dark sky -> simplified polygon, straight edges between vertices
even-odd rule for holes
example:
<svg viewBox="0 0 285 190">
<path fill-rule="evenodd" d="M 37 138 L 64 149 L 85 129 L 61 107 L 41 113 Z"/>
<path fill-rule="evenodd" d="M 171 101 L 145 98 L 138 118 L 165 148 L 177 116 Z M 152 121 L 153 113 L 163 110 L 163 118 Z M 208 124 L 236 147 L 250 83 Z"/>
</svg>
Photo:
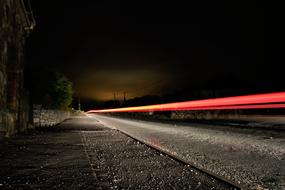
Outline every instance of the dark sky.
<svg viewBox="0 0 285 190">
<path fill-rule="evenodd" d="M 245 3 L 228 1 L 192 1 L 181 3 L 174 1 L 167 2 L 141 1 L 86 1 L 49 0 L 43 1 L 31 0 L 37 25 L 28 41 L 28 66 L 31 72 L 34 67 L 47 67 L 58 70 L 66 74 L 74 84 L 76 92 L 80 92 L 82 97 L 97 100 L 103 100 L 112 99 L 115 92 L 121 95 L 125 90 L 128 98 L 150 94 L 156 94 L 160 95 L 198 88 L 209 88 L 217 86 L 224 88 L 264 88 L 280 90 L 284 89 L 284 84 L 282 65 L 284 61 L 282 40 L 284 39 L 283 34 L 279 27 L 282 20 L 278 13 L 266 15 L 266 6 L 259 1 L 249 1 Z"/>
</svg>

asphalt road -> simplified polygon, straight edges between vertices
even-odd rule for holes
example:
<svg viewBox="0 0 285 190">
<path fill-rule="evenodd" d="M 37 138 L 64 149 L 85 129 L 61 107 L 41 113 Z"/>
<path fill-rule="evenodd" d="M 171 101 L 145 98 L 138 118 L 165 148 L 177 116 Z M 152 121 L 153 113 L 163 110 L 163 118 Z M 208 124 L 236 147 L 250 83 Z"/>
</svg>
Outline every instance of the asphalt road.
<svg viewBox="0 0 285 190">
<path fill-rule="evenodd" d="M 276 130 L 266 130 L 251 128 L 236 128 L 232 126 L 225 126 L 198 124 L 163 123 L 122 118 L 113 117 L 104 115 L 90 114 L 89 117 L 99 121 L 105 126 L 110 128 L 119 130 L 142 141 L 150 144 L 192 163 L 198 167 L 203 168 L 225 178 L 237 183 L 253 189 L 285 189 L 285 132 Z"/>
</svg>

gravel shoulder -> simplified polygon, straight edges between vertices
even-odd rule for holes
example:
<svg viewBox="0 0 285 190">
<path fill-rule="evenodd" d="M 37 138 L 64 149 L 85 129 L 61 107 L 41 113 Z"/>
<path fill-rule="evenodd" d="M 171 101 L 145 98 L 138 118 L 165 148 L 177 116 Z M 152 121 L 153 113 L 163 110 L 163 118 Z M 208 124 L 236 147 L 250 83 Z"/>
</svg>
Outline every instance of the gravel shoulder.
<svg viewBox="0 0 285 190">
<path fill-rule="evenodd" d="M 195 169 L 188 165 L 183 164 L 174 160 L 169 157 L 162 154 L 126 136 L 115 130 L 108 129 L 100 131 L 82 132 L 82 137 L 85 143 L 88 156 L 96 174 L 100 185 L 105 189 L 186 189 L 234 189 L 234 188 L 203 173 Z"/>
</svg>

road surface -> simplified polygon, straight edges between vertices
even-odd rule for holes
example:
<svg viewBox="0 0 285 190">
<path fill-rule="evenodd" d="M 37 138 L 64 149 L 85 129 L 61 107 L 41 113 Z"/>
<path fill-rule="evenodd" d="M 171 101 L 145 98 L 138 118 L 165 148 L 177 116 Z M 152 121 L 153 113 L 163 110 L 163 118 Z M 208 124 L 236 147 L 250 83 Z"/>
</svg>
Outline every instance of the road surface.
<svg viewBox="0 0 285 190">
<path fill-rule="evenodd" d="M 49 127 L 39 128 L 28 133 L 18 135 L 17 137 L 0 141 L 0 189 L 6 190 L 19 189 L 80 189 L 84 190 L 103 189 L 213 189 L 220 190 L 236 189 L 236 188 L 220 180 L 218 180 L 190 166 L 173 159 L 125 135 L 117 130 L 113 130 L 103 125 L 96 120 L 86 117 L 73 117 L 54 127 Z"/>
<path fill-rule="evenodd" d="M 238 128 L 216 125 L 188 124 L 163 123 L 122 118 L 96 114 L 89 114 L 88 116 L 100 122 L 105 126 L 110 128 L 119 130 L 135 138 L 152 145 L 192 163 L 198 167 L 203 168 L 227 179 L 250 188 L 257 189 L 285 189 L 285 132 L 276 130 L 265 130 L 250 128 Z"/>
</svg>

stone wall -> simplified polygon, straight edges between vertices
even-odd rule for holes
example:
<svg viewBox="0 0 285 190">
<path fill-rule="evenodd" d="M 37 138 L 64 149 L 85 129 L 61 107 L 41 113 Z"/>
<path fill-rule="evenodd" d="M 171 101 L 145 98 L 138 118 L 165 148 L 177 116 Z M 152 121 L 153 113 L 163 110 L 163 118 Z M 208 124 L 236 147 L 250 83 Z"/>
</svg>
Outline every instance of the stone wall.
<svg viewBox="0 0 285 190">
<path fill-rule="evenodd" d="M 179 120 L 236 120 L 252 118 L 254 116 L 259 115 L 268 116 L 272 115 L 276 115 L 276 113 L 272 113 L 272 111 L 268 110 L 214 110 L 202 110 L 200 111 L 196 110 L 194 111 L 176 111 L 154 112 L 134 112 L 112 113 L 103 113 L 105 114 L 113 116 L 125 117 L 129 118 L 148 119 L 162 119 L 170 120 L 168 119 Z M 284 112 L 280 115 L 284 115 Z"/>
<path fill-rule="evenodd" d="M 34 27 L 34 22 L 31 18 L 31 12 L 26 10 L 25 4 L 23 0 L 1 0 L 0 3 L 0 135 L 9 136 L 19 131 L 24 130 L 27 126 L 26 115 L 25 111 L 27 106 L 26 105 L 25 92 L 23 87 L 24 71 L 24 48 L 26 39 L 30 31 Z"/>
<path fill-rule="evenodd" d="M 240 110 L 220 110 L 208 111 L 202 110 L 204 111 L 175 111 L 171 112 L 171 114 L 170 118 L 173 119 L 177 119 L 204 120 L 211 120 L 230 119 L 238 119 L 244 115 L 244 113 Z"/>
<path fill-rule="evenodd" d="M 35 106 L 33 112 L 33 118 L 34 126 L 37 127 L 46 127 L 53 126 L 61 122 L 70 117 L 70 112 L 66 111 L 56 110 L 52 110 L 42 109 L 38 107 L 40 106 Z"/>
<path fill-rule="evenodd" d="M 177 119 L 204 120 L 238 120 L 242 119 L 255 117 L 257 115 L 267 117 L 265 116 L 278 115 L 284 115 L 285 113 L 283 109 L 249 109 L 247 110 L 213 110 L 207 111 L 209 110 L 195 111 L 175 111 L 171 112 L 170 118 L 173 119 Z"/>
</svg>

